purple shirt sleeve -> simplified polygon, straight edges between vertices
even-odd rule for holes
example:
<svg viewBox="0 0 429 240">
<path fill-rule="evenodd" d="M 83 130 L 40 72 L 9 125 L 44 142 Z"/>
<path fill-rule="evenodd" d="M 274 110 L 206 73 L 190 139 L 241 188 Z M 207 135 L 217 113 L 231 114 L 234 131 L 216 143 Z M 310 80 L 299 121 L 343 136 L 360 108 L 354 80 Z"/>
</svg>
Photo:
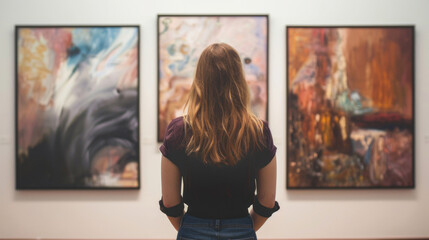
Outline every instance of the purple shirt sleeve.
<svg viewBox="0 0 429 240">
<path fill-rule="evenodd" d="M 267 122 L 263 121 L 263 130 L 265 147 L 262 150 L 258 156 L 257 163 L 257 168 L 260 169 L 264 167 L 269 164 L 275 155 L 276 153 L 277 148 L 274 144 L 271 132 Z"/>
<path fill-rule="evenodd" d="M 180 159 L 179 148 L 182 142 L 183 138 L 182 129 L 183 131 L 183 119 L 184 118 L 180 117 L 179 118 L 173 119 L 168 126 L 166 132 L 163 143 L 160 148 L 159 148 L 163 156 L 165 157 L 175 164 L 175 165 L 179 166 Z"/>
</svg>

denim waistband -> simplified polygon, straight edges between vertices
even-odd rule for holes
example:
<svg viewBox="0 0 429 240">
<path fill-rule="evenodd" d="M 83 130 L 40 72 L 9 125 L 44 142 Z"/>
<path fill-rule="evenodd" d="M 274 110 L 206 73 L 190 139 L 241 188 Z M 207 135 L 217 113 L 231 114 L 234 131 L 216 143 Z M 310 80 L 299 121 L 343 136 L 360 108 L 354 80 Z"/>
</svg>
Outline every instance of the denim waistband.
<svg viewBox="0 0 429 240">
<path fill-rule="evenodd" d="M 185 228 L 187 227 L 198 228 L 211 228 L 215 229 L 240 228 L 253 228 L 253 222 L 250 216 L 249 215 L 245 217 L 240 218 L 222 219 L 208 219 L 195 217 L 191 215 L 187 212 L 182 219 L 182 221 L 181 226 Z"/>
</svg>

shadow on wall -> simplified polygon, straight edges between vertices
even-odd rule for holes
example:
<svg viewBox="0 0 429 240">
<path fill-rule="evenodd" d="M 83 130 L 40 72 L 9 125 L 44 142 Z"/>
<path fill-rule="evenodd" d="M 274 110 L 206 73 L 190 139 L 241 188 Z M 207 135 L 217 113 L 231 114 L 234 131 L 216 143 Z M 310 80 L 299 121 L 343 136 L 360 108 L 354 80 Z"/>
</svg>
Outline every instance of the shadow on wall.
<svg viewBox="0 0 429 240">
<path fill-rule="evenodd" d="M 107 201 L 126 202 L 135 201 L 139 200 L 139 196 L 140 192 L 136 190 L 90 190 L 92 191 L 84 190 L 41 190 L 27 190 L 23 191 L 14 191 L 14 200 L 18 202 L 43 202 L 72 201 L 76 202 Z"/>
<path fill-rule="evenodd" d="M 413 201 L 418 199 L 417 193 L 415 189 L 374 189 L 362 190 L 358 189 L 354 190 L 344 190 L 337 189 L 333 190 L 290 190 L 285 192 L 287 200 L 294 201 Z"/>
</svg>

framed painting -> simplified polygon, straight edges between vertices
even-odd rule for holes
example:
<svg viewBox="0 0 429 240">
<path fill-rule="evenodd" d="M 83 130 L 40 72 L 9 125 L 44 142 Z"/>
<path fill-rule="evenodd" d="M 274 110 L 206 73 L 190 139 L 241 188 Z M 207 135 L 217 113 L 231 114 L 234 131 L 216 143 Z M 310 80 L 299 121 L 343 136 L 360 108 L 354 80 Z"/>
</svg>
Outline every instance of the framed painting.
<svg viewBox="0 0 429 240">
<path fill-rule="evenodd" d="M 414 165 L 415 120 L 414 103 L 414 26 L 289 26 L 286 29 L 287 49 L 287 189 L 327 188 L 332 189 L 354 188 L 415 188 Z"/>
<path fill-rule="evenodd" d="M 16 189 L 140 189 L 139 150 L 139 40 L 140 30 L 139 26 L 16 26 Z"/>
<path fill-rule="evenodd" d="M 185 114 L 184 106 L 192 84 L 198 59 L 201 53 L 208 45 L 218 42 L 227 43 L 237 50 L 242 60 L 246 79 L 251 93 L 251 107 L 256 116 L 264 120 L 268 120 L 268 15 L 158 15 L 158 134 L 158 142 L 162 142 L 168 125 L 172 119 Z"/>
</svg>

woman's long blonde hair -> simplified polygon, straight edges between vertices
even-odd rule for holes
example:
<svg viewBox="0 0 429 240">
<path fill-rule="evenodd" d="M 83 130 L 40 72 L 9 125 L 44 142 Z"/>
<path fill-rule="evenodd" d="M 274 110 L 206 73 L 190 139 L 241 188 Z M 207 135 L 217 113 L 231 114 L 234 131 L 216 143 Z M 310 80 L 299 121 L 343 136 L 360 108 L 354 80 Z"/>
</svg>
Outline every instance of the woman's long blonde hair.
<svg viewBox="0 0 429 240">
<path fill-rule="evenodd" d="M 234 165 L 251 150 L 263 147 L 263 123 L 250 111 L 250 93 L 244 75 L 241 60 L 234 48 L 224 43 L 217 43 L 209 46 L 202 52 L 198 62 L 195 76 L 186 105 L 188 108 L 187 115 L 184 116 L 185 122 L 185 129 L 188 124 L 193 132 L 189 136 L 186 147 L 186 154 L 199 153 L 204 162 L 221 163 L 229 165 Z"/>
</svg>

